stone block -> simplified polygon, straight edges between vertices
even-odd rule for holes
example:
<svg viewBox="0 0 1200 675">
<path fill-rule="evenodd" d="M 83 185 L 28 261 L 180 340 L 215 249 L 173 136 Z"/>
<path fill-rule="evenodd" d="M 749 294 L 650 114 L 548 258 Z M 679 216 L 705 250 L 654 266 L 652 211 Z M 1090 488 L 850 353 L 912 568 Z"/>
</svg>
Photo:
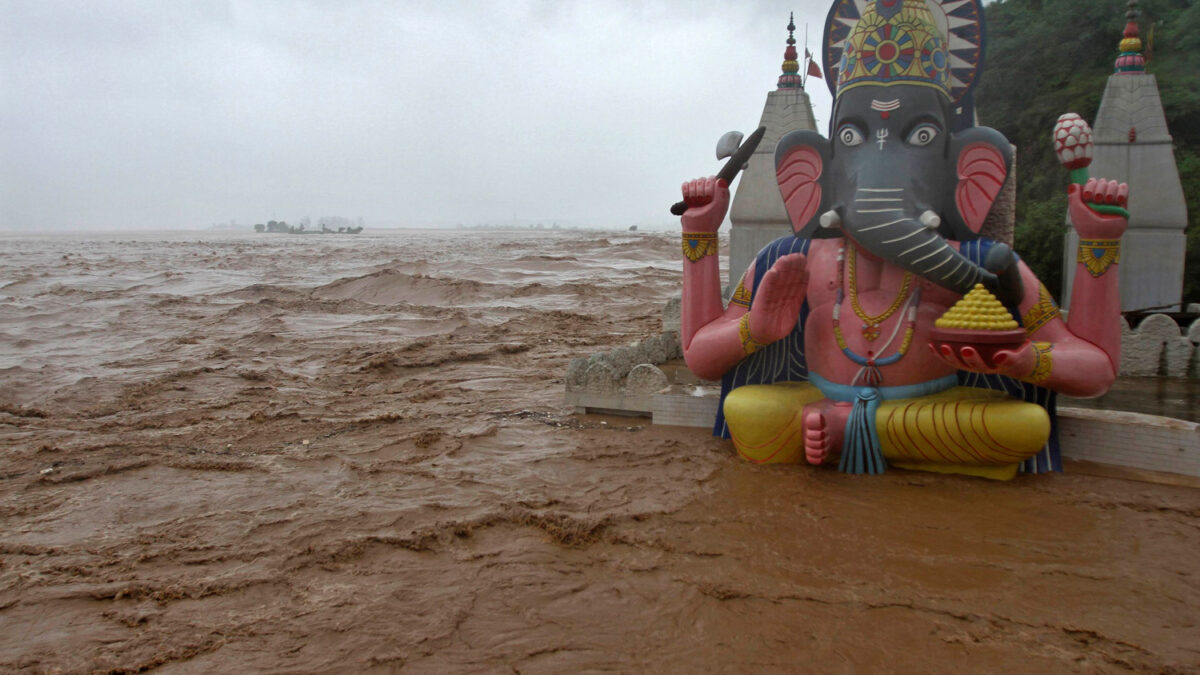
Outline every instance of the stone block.
<svg viewBox="0 0 1200 675">
<path fill-rule="evenodd" d="M 566 378 L 566 385 L 567 391 L 575 391 L 585 389 L 587 381 L 587 371 L 589 364 L 588 359 L 582 358 L 576 358 L 571 360 L 568 366 Z"/>
<path fill-rule="evenodd" d="M 637 365 L 630 370 L 626 383 L 626 393 L 631 394 L 649 394 L 658 392 L 668 386 L 668 379 L 665 373 L 654 365 L 643 363 Z"/>
<path fill-rule="evenodd" d="M 607 359 L 612 367 L 617 378 L 624 378 L 629 372 L 638 363 L 634 347 L 622 346 L 611 350 L 607 355 Z"/>
<path fill-rule="evenodd" d="M 1153 376 L 1158 374 L 1161 357 L 1162 345 L 1143 338 L 1134 330 L 1125 325 L 1122 330 L 1120 375 L 1131 376 Z"/>
<path fill-rule="evenodd" d="M 667 361 L 668 357 L 663 335 L 656 335 L 642 341 L 639 345 L 639 362 L 657 365 Z"/>
<path fill-rule="evenodd" d="M 681 329 L 681 295 L 676 295 L 669 299 L 664 306 L 662 314 L 662 327 L 661 329 L 664 333 L 669 332 L 679 332 Z"/>
<path fill-rule="evenodd" d="M 683 358 L 682 346 L 680 338 L 679 332 L 665 332 L 661 335 L 663 348 L 666 355 L 666 361 Z"/>
<path fill-rule="evenodd" d="M 615 370 L 610 364 L 604 361 L 596 361 L 589 366 L 586 373 L 586 388 L 589 392 L 602 393 L 614 393 L 618 391 L 620 382 Z"/>
<path fill-rule="evenodd" d="M 1183 377 L 1187 375 L 1196 348 L 1190 338 L 1183 335 L 1180 328 L 1170 316 L 1155 313 L 1146 318 L 1132 331 L 1123 325 L 1122 336 L 1122 357 L 1121 374 L 1136 376 L 1158 376 Z"/>
<path fill-rule="evenodd" d="M 1139 334 L 1148 335 L 1155 340 L 1161 340 L 1165 353 L 1162 359 L 1165 363 L 1166 371 L 1160 374 L 1173 377 L 1181 377 L 1186 374 L 1187 366 L 1190 360 L 1193 348 L 1191 342 L 1183 335 L 1179 326 L 1171 317 L 1160 314 L 1148 316 L 1138 327 Z"/>
</svg>

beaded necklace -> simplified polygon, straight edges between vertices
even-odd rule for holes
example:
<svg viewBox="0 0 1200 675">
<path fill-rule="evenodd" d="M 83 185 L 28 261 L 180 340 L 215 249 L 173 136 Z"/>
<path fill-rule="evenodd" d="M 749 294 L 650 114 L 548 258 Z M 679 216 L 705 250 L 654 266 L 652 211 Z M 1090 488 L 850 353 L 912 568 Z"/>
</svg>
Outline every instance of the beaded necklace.
<svg viewBox="0 0 1200 675">
<path fill-rule="evenodd" d="M 838 346 L 849 359 L 861 367 L 850 385 L 855 386 L 861 376 L 868 387 L 879 387 L 882 381 L 881 367 L 895 363 L 903 357 L 910 347 L 915 330 L 916 315 L 920 300 L 921 291 L 919 285 L 907 299 L 907 323 L 904 336 L 898 350 L 889 356 L 879 358 L 875 350 L 868 350 L 866 357 L 860 355 L 849 348 L 840 327 L 840 314 L 844 299 L 846 253 L 844 240 L 838 252 L 838 263 L 839 285 L 836 304 L 833 311 L 833 329 Z M 903 303 L 911 284 L 911 273 L 906 273 L 904 286 L 894 305 L 877 320 L 882 321 L 896 311 Z M 852 294 L 852 304 L 857 308 L 854 260 L 855 251 L 851 245 L 850 279 L 849 284 Z M 878 353 L 885 352 L 899 334 L 900 327 L 906 322 L 898 321 L 889 339 L 880 348 Z"/>
</svg>

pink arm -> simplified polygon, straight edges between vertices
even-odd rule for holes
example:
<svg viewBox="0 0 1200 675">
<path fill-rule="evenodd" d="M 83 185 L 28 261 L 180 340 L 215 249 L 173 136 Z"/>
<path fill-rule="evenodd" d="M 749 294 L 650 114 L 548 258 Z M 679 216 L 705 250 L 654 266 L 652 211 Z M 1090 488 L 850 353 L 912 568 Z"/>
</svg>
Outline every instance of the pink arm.
<svg viewBox="0 0 1200 675">
<path fill-rule="evenodd" d="M 690 370 L 699 377 L 711 380 L 718 379 L 746 355 L 739 333 L 741 317 L 747 313 L 747 308 L 732 301 L 727 308 L 722 307 L 718 266 L 716 256 L 710 256 L 711 260 L 696 264 L 684 260 L 684 280 L 682 304 L 682 341 L 685 360 Z M 754 279 L 754 266 L 752 262 L 743 279 Z"/>
<path fill-rule="evenodd" d="M 1123 216 L 1100 214 L 1088 207 L 1084 200 L 1123 205 L 1129 189 L 1121 183 L 1091 180 L 1085 185 L 1072 184 L 1069 189 L 1069 207 L 1071 218 L 1080 239 L 1078 261 L 1076 267 L 1068 321 L 1072 333 L 1094 344 L 1105 352 L 1114 378 L 1119 370 L 1121 341 L 1121 310 L 1117 269 L 1120 241 L 1128 224 Z"/>
<path fill-rule="evenodd" d="M 690 370 L 701 378 L 715 380 L 760 346 L 771 343 L 789 334 L 795 326 L 806 287 L 805 257 L 801 254 L 790 254 L 779 259 L 763 277 L 752 311 L 747 311 L 750 289 L 740 284 L 728 309 L 722 305 L 716 233 L 723 219 L 729 200 L 729 191 L 724 182 L 709 178 L 684 183 L 683 193 L 688 209 L 682 217 L 684 266 L 681 317 L 681 338 L 685 359 Z M 745 274 L 743 280 L 756 278 L 753 263 Z"/>
<path fill-rule="evenodd" d="M 1070 326 L 1062 320 L 1058 308 L 1049 293 L 1025 263 L 1021 261 L 1019 269 L 1026 292 L 1019 308 L 1028 339 L 1019 349 L 998 351 L 993 357 L 994 366 L 987 364 L 972 346 L 965 346 L 957 353 L 945 344 L 933 350 L 957 368 L 977 372 L 998 373 L 1036 384 L 1067 395 L 1083 398 L 1099 396 L 1108 390 L 1116 376 L 1116 367 L 1109 353 L 1088 336 L 1075 333 L 1075 316 Z M 1095 308 L 1097 316 L 1107 308 L 1100 306 Z M 1119 325 L 1115 325 L 1115 339 L 1119 341 Z M 1090 327 L 1092 319 L 1084 318 L 1082 323 Z M 1100 338 L 1109 339 L 1113 336 L 1101 332 Z"/>
<path fill-rule="evenodd" d="M 726 318 L 721 298 L 717 232 L 724 218 L 729 202 L 729 191 L 726 182 L 709 177 L 683 183 L 682 189 L 684 200 L 688 207 L 682 218 L 683 287 L 681 309 L 681 338 L 685 359 L 689 367 L 697 376 L 707 379 L 717 379 L 744 354 L 737 338 L 737 321 L 741 316 Z M 744 309 L 731 304 L 731 310 L 744 313 Z"/>
<path fill-rule="evenodd" d="M 1083 398 L 1099 396 L 1107 392 L 1116 376 L 1116 367 L 1110 353 L 1093 338 L 1112 339 L 1111 335 L 1097 335 L 1085 332 L 1081 334 L 1076 328 L 1076 312 L 1072 310 L 1069 325 L 1063 321 L 1049 295 L 1030 269 L 1022 262 L 1020 266 L 1026 293 L 1020 307 L 1025 325 L 1034 348 L 1021 372 L 1013 375 L 1066 395 Z M 1119 349 L 1120 330 L 1115 320 L 1119 315 L 1114 307 L 1096 307 L 1091 318 L 1085 318 L 1081 323 L 1089 328 L 1101 328 L 1103 323 L 1097 320 L 1107 308 Z M 1073 307 L 1082 307 L 1074 304 L 1080 296 L 1077 291 L 1073 296 Z"/>
<path fill-rule="evenodd" d="M 1083 396 L 1097 396 L 1105 393 L 1119 371 L 1121 340 L 1120 301 L 1117 270 L 1110 268 L 1119 261 L 1120 241 L 1128 225 L 1128 213 L 1125 209 L 1129 190 L 1126 184 L 1094 177 L 1085 179 L 1093 154 L 1090 127 L 1077 114 L 1069 113 L 1059 117 L 1053 138 L 1060 162 L 1072 172 L 1072 183 L 1068 188 L 1069 215 L 1080 240 L 1070 307 L 1069 332 L 1094 346 L 1106 356 L 1107 368 L 1097 364 L 1086 364 L 1104 373 L 1091 375 L 1080 373 L 1076 379 L 1102 379 Z"/>
</svg>

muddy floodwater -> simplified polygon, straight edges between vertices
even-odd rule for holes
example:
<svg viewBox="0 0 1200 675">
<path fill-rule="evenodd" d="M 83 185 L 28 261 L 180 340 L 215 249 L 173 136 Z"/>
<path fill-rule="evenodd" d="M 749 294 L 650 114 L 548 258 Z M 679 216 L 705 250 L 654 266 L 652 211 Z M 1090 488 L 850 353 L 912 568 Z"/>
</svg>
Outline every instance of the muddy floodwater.
<svg viewBox="0 0 1200 675">
<path fill-rule="evenodd" d="M 1023 477 L 1008 483 L 898 471 L 880 477 L 844 476 L 831 469 L 750 466 L 704 430 L 651 426 L 645 419 L 575 415 L 561 402 L 568 360 L 641 339 L 658 331 L 661 305 L 678 287 L 681 267 L 677 235 L 543 230 L 515 232 L 399 232 L 341 237 L 194 233 L 0 238 L 0 670 L 42 672 L 577 672 L 1198 672 L 1200 663 L 1200 490 L 1075 474 Z"/>
</svg>

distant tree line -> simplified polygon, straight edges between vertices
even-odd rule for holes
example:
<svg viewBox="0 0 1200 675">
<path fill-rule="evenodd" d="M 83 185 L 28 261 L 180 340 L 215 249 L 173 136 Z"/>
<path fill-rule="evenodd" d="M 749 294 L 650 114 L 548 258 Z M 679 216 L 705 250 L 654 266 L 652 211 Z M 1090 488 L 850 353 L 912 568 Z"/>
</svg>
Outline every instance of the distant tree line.
<svg viewBox="0 0 1200 675">
<path fill-rule="evenodd" d="M 284 221 L 269 220 L 265 225 L 260 223 L 255 225 L 255 232 L 287 233 L 297 231 L 294 227 L 290 226 Z M 300 228 L 301 232 L 305 227 L 301 223 Z"/>
<path fill-rule="evenodd" d="M 317 229 L 310 229 L 311 221 L 306 217 L 296 226 L 289 225 L 286 221 L 269 220 L 266 224 L 259 223 L 254 226 L 256 232 L 301 234 L 314 233 L 338 233 L 357 234 L 363 230 L 363 220 L 360 216 L 356 222 L 346 218 L 336 217 L 324 217 L 319 220 Z"/>
</svg>

